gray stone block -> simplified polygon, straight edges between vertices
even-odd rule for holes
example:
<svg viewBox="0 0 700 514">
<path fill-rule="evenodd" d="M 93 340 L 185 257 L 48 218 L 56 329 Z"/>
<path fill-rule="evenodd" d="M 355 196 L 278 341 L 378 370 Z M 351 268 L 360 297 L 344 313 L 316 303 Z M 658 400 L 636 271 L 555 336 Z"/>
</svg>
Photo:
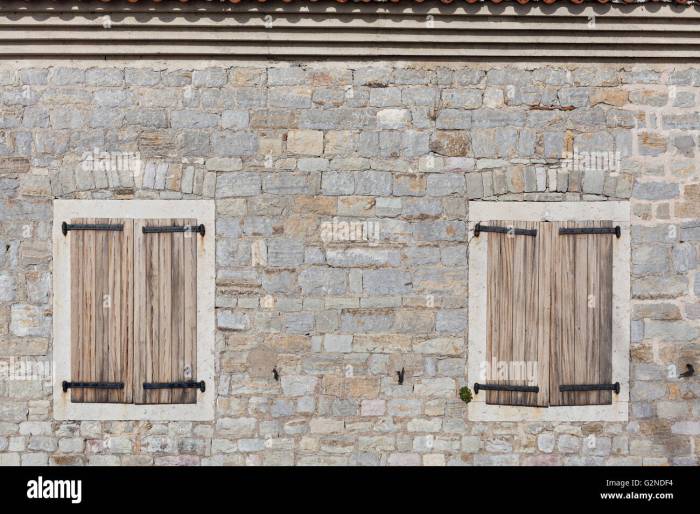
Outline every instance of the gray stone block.
<svg viewBox="0 0 700 514">
<path fill-rule="evenodd" d="M 175 129 L 183 128 L 190 129 L 198 129 L 213 128 L 218 126 L 220 119 L 218 114 L 208 113 L 195 110 L 185 110 L 183 111 L 173 111 L 170 113 L 171 119 L 171 127 Z"/>
<path fill-rule="evenodd" d="M 154 86 L 160 82 L 160 71 L 136 68 L 125 68 L 125 80 L 127 85 L 146 86 Z"/>
<path fill-rule="evenodd" d="M 678 184 L 663 182 L 636 182 L 633 189 L 633 198 L 645 200 L 665 200 L 678 198 L 680 193 Z"/>
<path fill-rule="evenodd" d="M 231 173 L 223 173 L 218 176 L 216 187 L 216 198 L 238 197 L 253 196 L 261 193 L 262 187 L 262 181 L 259 174 L 247 172 L 235 172 Z"/>
<path fill-rule="evenodd" d="M 314 295 L 341 294 L 345 293 L 347 285 L 347 276 L 345 271 L 331 268 L 308 268 L 299 273 L 299 284 L 304 294 Z"/>
<path fill-rule="evenodd" d="M 267 247 L 268 265 L 279 267 L 293 267 L 302 264 L 304 260 L 304 246 L 303 242 L 298 240 L 285 238 L 275 238 L 268 241 Z"/>
<path fill-rule="evenodd" d="M 202 70 L 193 70 L 191 82 L 194 87 L 223 87 L 227 82 L 227 72 L 225 68 L 209 68 Z"/>
<path fill-rule="evenodd" d="M 49 83 L 56 86 L 77 85 L 85 83 L 85 70 L 60 66 L 50 69 L 48 76 Z"/>
<path fill-rule="evenodd" d="M 389 295 L 404 294 L 412 290 L 412 281 L 410 273 L 404 271 L 392 269 L 377 269 L 375 270 L 365 270 L 363 273 L 363 286 L 365 293 L 372 295 Z"/>
</svg>

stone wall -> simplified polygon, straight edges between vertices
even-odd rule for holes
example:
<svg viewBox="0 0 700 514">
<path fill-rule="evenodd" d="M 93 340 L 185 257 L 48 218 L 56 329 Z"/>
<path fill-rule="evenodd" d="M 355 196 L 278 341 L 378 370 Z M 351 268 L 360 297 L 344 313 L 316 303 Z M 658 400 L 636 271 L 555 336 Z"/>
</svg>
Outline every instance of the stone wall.
<svg viewBox="0 0 700 514">
<path fill-rule="evenodd" d="M 50 380 L 0 379 L 0 464 L 359 464 L 363 465 L 602 464 L 697 464 L 700 453 L 700 382 L 676 377 L 688 361 L 700 365 L 700 272 L 700 173 L 697 168 L 700 70 L 678 65 L 533 65 L 338 63 L 283 64 L 220 63 L 194 69 L 192 62 L 145 63 L 20 62 L 0 68 L 0 356 L 8 369 L 51 363 L 51 227 L 53 198 L 215 198 L 217 206 L 217 413 L 214 422 L 58 422 L 52 419 Z M 456 392 L 465 382 L 467 303 L 467 202 L 483 199 L 510 201 L 576 201 L 630 199 L 633 211 L 631 397 L 629 423 L 471 423 Z M 141 161 L 137 172 L 83 167 L 88 155 L 116 157 L 133 154 Z M 615 156 L 608 171 L 565 165 L 566 152 Z M 396 371 L 406 368 L 404 385 L 398 385 Z"/>
</svg>

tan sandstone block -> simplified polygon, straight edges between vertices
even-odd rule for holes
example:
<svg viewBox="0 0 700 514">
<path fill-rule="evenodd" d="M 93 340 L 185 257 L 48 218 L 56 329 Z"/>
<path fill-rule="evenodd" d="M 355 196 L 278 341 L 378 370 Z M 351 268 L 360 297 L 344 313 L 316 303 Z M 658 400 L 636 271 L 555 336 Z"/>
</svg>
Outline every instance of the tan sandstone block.
<svg viewBox="0 0 700 514">
<path fill-rule="evenodd" d="M 287 143 L 287 153 L 309 155 L 321 155 L 323 152 L 323 132 L 314 130 L 291 130 L 288 132 Z"/>
</svg>

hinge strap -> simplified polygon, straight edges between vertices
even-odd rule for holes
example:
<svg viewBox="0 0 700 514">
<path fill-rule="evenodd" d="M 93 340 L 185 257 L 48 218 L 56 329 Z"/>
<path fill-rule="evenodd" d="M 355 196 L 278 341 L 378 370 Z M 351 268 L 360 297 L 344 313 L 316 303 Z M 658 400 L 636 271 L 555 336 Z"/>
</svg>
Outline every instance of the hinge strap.
<svg viewBox="0 0 700 514">
<path fill-rule="evenodd" d="M 202 224 L 198 225 L 184 226 L 146 226 L 142 227 L 142 231 L 144 234 L 149 233 L 174 233 L 191 232 L 198 233 L 203 236 L 205 235 L 205 226 Z"/>
<path fill-rule="evenodd" d="M 480 232 L 487 232 L 509 234 L 514 235 L 537 236 L 537 229 L 527 229 L 510 227 L 496 226 L 481 225 L 480 223 L 477 223 L 474 228 L 474 236 L 479 237 Z"/>
<path fill-rule="evenodd" d="M 474 383 L 474 391 L 476 395 L 480 390 L 522 392 L 526 392 L 539 393 L 539 386 L 525 386 L 509 385 L 505 384 L 501 385 L 497 384 L 484 384 Z"/>
<path fill-rule="evenodd" d="M 205 392 L 205 382 L 203 381 L 198 382 L 190 381 L 183 382 L 155 383 L 143 383 L 143 388 L 147 390 L 160 389 L 168 389 L 187 388 L 191 388 L 200 389 L 201 392 Z"/>
<path fill-rule="evenodd" d="M 559 388 L 560 392 L 573 392 L 596 391 L 604 391 L 609 390 L 613 391 L 618 395 L 620 391 L 620 384 L 621 383 L 617 382 L 613 384 L 582 384 L 564 385 L 560 385 Z"/>
<path fill-rule="evenodd" d="M 614 227 L 587 227 L 559 228 L 559 235 L 568 235 L 591 234 L 615 234 L 617 238 L 621 238 L 621 229 L 619 225 Z"/>
<path fill-rule="evenodd" d="M 69 224 L 63 221 L 62 226 L 62 232 L 65 237 L 68 231 L 75 230 L 81 230 L 88 231 L 86 230 L 101 231 L 123 231 L 123 224 Z"/>
<path fill-rule="evenodd" d="M 67 392 L 68 388 L 82 388 L 105 389 L 124 389 L 124 383 L 120 382 L 75 382 L 63 381 L 62 386 L 63 392 Z"/>
</svg>

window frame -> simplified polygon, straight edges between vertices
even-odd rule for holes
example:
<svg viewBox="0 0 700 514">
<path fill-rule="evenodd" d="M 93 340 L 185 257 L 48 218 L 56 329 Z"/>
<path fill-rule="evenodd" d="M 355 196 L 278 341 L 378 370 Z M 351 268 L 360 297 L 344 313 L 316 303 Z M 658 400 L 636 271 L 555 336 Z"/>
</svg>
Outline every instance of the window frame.
<svg viewBox="0 0 700 514">
<path fill-rule="evenodd" d="M 469 306 L 467 380 L 467 385 L 471 388 L 475 382 L 483 382 L 481 375 L 481 364 L 486 358 L 487 333 L 485 320 L 487 313 L 487 237 L 474 237 L 474 225 L 492 220 L 513 221 L 595 221 L 610 220 L 621 227 L 621 237 L 613 243 L 613 288 L 612 367 L 613 381 L 620 383 L 620 395 L 613 394 L 611 405 L 555 406 L 542 407 L 491 405 L 486 405 L 486 393 L 474 395 L 467 409 L 468 420 L 476 421 L 627 421 L 629 401 L 630 299 L 630 202 L 610 201 L 552 202 L 507 202 L 476 201 L 468 203 L 469 256 L 468 261 Z"/>
<path fill-rule="evenodd" d="M 142 420 L 165 421 L 205 421 L 214 419 L 214 410 L 216 386 L 214 381 L 215 341 L 215 206 L 214 200 L 54 200 L 52 237 L 53 241 L 53 403 L 54 420 Z M 72 403 L 69 394 L 62 391 L 62 382 L 71 378 L 71 314 L 70 239 L 61 233 L 61 223 L 71 219 L 90 217 L 141 219 L 194 218 L 206 227 L 206 237 L 198 236 L 197 265 L 197 378 L 206 382 L 206 392 L 197 391 L 197 402 L 193 404 L 131 404 L 109 403 Z"/>
</svg>

